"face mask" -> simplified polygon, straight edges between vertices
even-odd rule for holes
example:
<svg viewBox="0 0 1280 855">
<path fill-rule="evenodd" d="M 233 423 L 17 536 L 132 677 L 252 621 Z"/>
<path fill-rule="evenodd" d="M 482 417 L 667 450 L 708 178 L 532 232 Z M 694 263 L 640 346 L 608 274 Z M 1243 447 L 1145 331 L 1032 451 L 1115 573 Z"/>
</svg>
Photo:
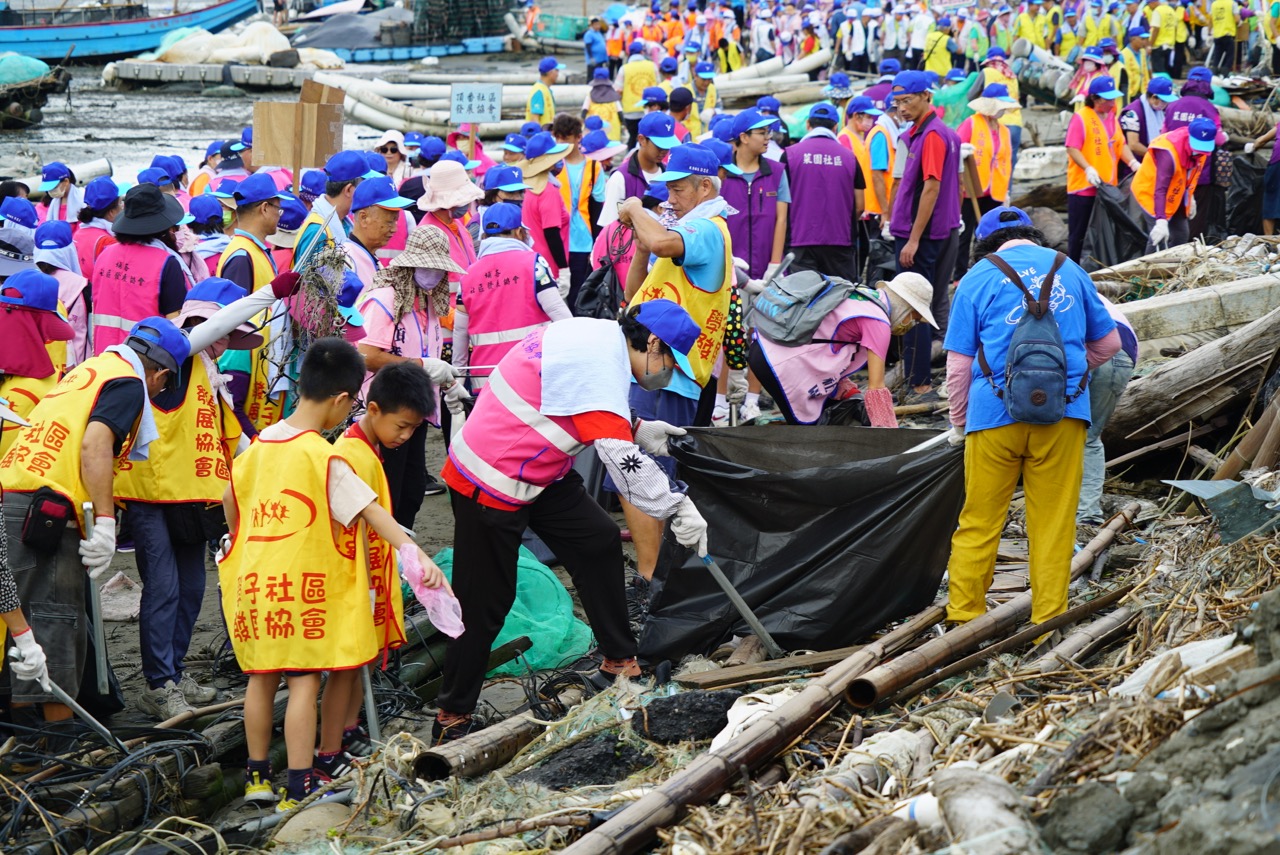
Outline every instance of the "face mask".
<svg viewBox="0 0 1280 855">
<path fill-rule="evenodd" d="M 455 219 L 459 219 L 463 217 L 468 213 L 470 207 L 468 204 L 463 206 L 457 207 L 450 209 L 451 216 Z"/>
<path fill-rule="evenodd" d="M 52 198 L 61 199 L 65 197 L 67 192 L 67 188 L 60 186 L 48 191 L 48 195 L 52 197 Z"/>
<path fill-rule="evenodd" d="M 414 280 L 418 287 L 424 290 L 430 290 L 435 286 L 445 277 L 444 271 L 425 268 L 417 268 L 414 272 Z"/>
<path fill-rule="evenodd" d="M 891 315 L 890 319 L 892 335 L 901 336 L 910 330 L 915 325 L 912 316 L 913 309 L 902 300 L 890 297 Z"/>
<path fill-rule="evenodd" d="M 230 210 L 224 209 L 222 215 L 222 221 L 224 228 L 230 226 L 233 218 L 233 214 Z"/>
<path fill-rule="evenodd" d="M 648 371 L 649 353 L 646 351 L 646 367 L 645 374 L 636 378 L 638 385 L 646 391 L 656 391 L 666 388 L 672 380 L 674 369 L 670 367 L 663 367 L 657 372 Z"/>
</svg>

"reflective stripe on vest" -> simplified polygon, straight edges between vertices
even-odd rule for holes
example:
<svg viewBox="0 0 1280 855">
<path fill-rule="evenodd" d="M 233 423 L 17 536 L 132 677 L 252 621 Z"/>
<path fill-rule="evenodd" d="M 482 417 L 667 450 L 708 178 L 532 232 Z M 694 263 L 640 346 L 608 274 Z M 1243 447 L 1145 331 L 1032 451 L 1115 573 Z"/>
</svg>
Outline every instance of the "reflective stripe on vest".
<svg viewBox="0 0 1280 855">
<path fill-rule="evenodd" d="M 536 298 L 536 253 L 524 249 L 487 254 L 475 262 L 464 276 L 460 286 L 461 299 L 468 316 L 468 336 L 472 350 L 470 361 L 476 365 L 497 365 L 517 341 L 551 321 Z M 482 369 L 475 374 L 482 377 L 487 373 Z"/>
<path fill-rule="evenodd" d="M 473 346 L 482 346 L 518 342 L 531 332 L 545 325 L 545 322 L 514 329 L 488 333 L 469 334 L 469 340 Z"/>
<path fill-rule="evenodd" d="M 1111 132 L 1107 131 L 1105 122 L 1092 107 L 1082 106 L 1078 114 L 1084 126 L 1084 137 L 1080 151 L 1087 163 L 1096 170 L 1104 183 L 1115 185 L 1117 177 L 1117 168 L 1120 148 L 1124 145 L 1120 130 L 1114 113 L 1110 114 L 1113 124 Z M 1067 193 L 1076 193 L 1091 186 L 1086 178 L 1086 171 L 1069 157 L 1067 169 Z"/>
<path fill-rule="evenodd" d="M 977 113 L 972 118 L 972 129 L 971 136 L 980 187 L 989 197 L 1002 202 L 1007 199 L 1011 177 L 1012 161 L 1011 142 L 1008 128 L 997 123 L 994 126 L 998 129 L 1000 142 L 996 150 L 990 119 Z"/>
<path fill-rule="evenodd" d="M 93 285 L 93 339 L 95 355 L 104 352 L 107 347 L 123 343 L 133 325 L 144 318 L 159 315 L 159 300 L 161 277 L 169 256 L 168 251 L 162 248 L 135 244 L 113 244 L 102 251 L 95 264 L 91 281 Z"/>
</svg>

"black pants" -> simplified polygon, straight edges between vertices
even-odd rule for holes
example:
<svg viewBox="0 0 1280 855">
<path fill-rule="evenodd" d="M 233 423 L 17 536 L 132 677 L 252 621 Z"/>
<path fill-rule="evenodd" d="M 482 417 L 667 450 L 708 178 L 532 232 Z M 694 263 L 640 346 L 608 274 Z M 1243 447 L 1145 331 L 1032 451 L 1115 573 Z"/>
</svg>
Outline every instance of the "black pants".
<svg viewBox="0 0 1280 855">
<path fill-rule="evenodd" d="M 842 278 L 852 281 L 858 281 L 858 267 L 855 248 L 852 243 L 844 245 L 822 245 L 788 246 L 787 251 L 794 254 L 794 259 L 788 270 L 792 273 L 807 270 L 812 270 L 830 276 Z"/>
<path fill-rule="evenodd" d="M 1150 52 L 1152 67 L 1154 73 L 1167 73 L 1173 76 L 1174 56 L 1174 49 L 1171 47 L 1162 47 L 1158 48 L 1152 48 Z"/>
<path fill-rule="evenodd" d="M 628 134 L 628 138 L 627 142 L 630 147 L 635 147 L 638 143 L 638 126 L 641 119 L 638 117 L 636 118 L 624 118 L 624 123 Z"/>
<path fill-rule="evenodd" d="M 1215 72 L 1224 75 L 1231 72 L 1235 58 L 1236 44 L 1234 35 L 1228 35 L 1214 39 L 1210 65 Z"/>
<path fill-rule="evenodd" d="M 969 268 L 973 238 L 976 228 L 978 217 L 974 212 L 972 203 L 965 199 L 962 203 L 962 217 L 965 227 L 964 233 L 959 236 L 954 269 L 954 279 L 958 281 L 963 277 Z M 979 211 L 984 214 L 999 206 L 998 202 L 988 195 L 977 199 Z"/>
<path fill-rule="evenodd" d="M 868 72 L 869 62 L 868 56 L 865 53 L 853 55 L 849 61 L 849 70 L 858 73 L 864 73 Z"/>
<path fill-rule="evenodd" d="M 580 475 L 571 470 L 563 479 L 550 485 L 533 503 L 511 512 L 483 506 L 472 497 L 450 491 L 455 523 L 453 590 L 461 603 L 465 632 L 449 644 L 444 663 L 442 688 L 437 700 L 440 709 L 457 715 L 473 712 L 484 681 L 490 649 L 515 599 L 517 558 L 523 531 L 530 527 L 562 562 L 572 581 L 602 653 L 609 658 L 626 658 L 636 655 L 636 642 L 629 629 L 619 528 L 610 516 L 587 494 Z"/>
<path fill-rule="evenodd" d="M 1067 196 L 1068 221 L 1068 259 L 1080 264 L 1084 241 L 1089 225 L 1096 197 L 1092 195 L 1085 195 L 1074 193 Z"/>
<path fill-rule="evenodd" d="M 895 254 L 898 258 L 898 272 L 914 272 L 920 274 L 930 281 L 934 289 L 934 296 L 930 306 L 940 327 L 945 326 L 945 318 L 949 313 L 949 300 L 950 268 L 941 276 L 938 272 L 938 266 L 949 245 L 954 246 L 955 237 L 954 233 L 943 239 L 920 239 L 911 267 L 904 266 L 901 261 L 901 252 L 908 241 L 904 238 L 895 238 Z M 921 323 L 914 327 L 901 337 L 900 344 L 906 380 L 911 386 L 922 386 L 931 384 L 932 341 L 933 331 L 929 325 Z M 938 311 L 945 306 L 946 312 Z"/>
<path fill-rule="evenodd" d="M 427 480 L 426 475 L 425 445 L 429 426 L 424 422 L 419 426 L 405 443 L 397 448 L 385 448 L 382 453 L 384 470 L 389 483 L 392 505 L 392 514 L 397 523 L 412 530 L 416 516 L 423 502 Z"/>
<path fill-rule="evenodd" d="M 581 285 L 592 271 L 591 252 L 569 252 L 570 289 L 565 301 L 571 311 L 575 306 Z"/>
</svg>

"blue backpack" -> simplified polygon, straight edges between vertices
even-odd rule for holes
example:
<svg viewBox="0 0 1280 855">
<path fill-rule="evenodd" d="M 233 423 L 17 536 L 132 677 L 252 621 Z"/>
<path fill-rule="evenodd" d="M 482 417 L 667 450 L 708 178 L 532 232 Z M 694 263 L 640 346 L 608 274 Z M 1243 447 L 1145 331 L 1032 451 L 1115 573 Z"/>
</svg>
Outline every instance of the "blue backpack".
<svg viewBox="0 0 1280 855">
<path fill-rule="evenodd" d="M 1027 307 L 1012 335 L 1006 356 L 1003 389 L 998 385 L 980 344 L 977 356 L 980 368 L 1011 418 L 1019 422 L 1041 425 L 1055 424 L 1064 417 L 1066 405 L 1078 398 L 1087 387 L 1088 375 L 1087 370 L 1074 394 L 1067 394 L 1068 364 L 1060 330 L 1050 306 L 1050 295 L 1058 271 L 1067 258 L 1059 251 L 1041 285 L 1038 299 L 1027 289 L 1021 278 L 1007 262 L 993 252 L 985 258 L 996 266 L 1023 292 Z"/>
</svg>

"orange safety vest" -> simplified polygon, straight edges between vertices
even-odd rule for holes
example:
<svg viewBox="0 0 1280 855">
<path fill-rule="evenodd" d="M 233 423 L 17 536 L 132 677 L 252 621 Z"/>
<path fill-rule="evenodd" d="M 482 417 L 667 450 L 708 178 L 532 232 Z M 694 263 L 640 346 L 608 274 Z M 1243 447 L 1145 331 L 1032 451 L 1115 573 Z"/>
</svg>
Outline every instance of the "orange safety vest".
<svg viewBox="0 0 1280 855">
<path fill-rule="evenodd" d="M 1195 186 L 1208 157 L 1193 157 L 1190 165 L 1185 165 L 1179 151 L 1187 147 L 1188 127 L 1182 127 L 1160 136 L 1151 142 L 1131 186 L 1132 193 L 1144 211 L 1150 216 L 1155 217 L 1156 164 L 1152 152 L 1158 149 L 1169 152 L 1175 162 L 1175 170 L 1167 190 L 1164 209 L 1166 218 L 1173 216 L 1181 205 L 1189 216 L 1189 204 L 1186 189 Z"/>
<path fill-rule="evenodd" d="M 665 34 L 663 28 L 657 24 L 645 25 L 641 30 L 642 39 L 645 41 L 661 43 L 665 40 Z"/>
<path fill-rule="evenodd" d="M 863 173 L 867 185 L 864 197 L 864 203 L 870 211 L 873 203 L 881 214 L 887 206 L 889 200 L 880 200 L 876 194 L 870 168 L 870 147 L 873 137 L 878 134 L 884 136 L 888 153 L 889 164 L 884 176 L 886 194 L 892 195 L 894 183 L 893 174 L 896 152 L 894 143 L 885 127 L 877 124 L 868 132 L 864 142 L 868 153 L 868 169 Z"/>
<path fill-rule="evenodd" d="M 624 49 L 623 40 L 619 29 L 615 28 L 611 31 L 611 37 L 606 38 L 606 45 L 607 55 L 612 58 L 621 58 Z"/>
<path fill-rule="evenodd" d="M 999 145 L 997 150 L 992 132 L 992 121 L 986 117 L 979 114 L 972 116 L 971 143 L 973 147 L 980 189 L 993 199 L 1003 202 L 1008 198 L 1012 167 L 1012 151 L 1010 135 L 1007 126 L 1001 125 L 996 120 L 995 125 L 999 132 Z"/>
<path fill-rule="evenodd" d="M 1084 105 L 1078 114 L 1084 125 L 1084 141 L 1080 150 L 1086 160 L 1098 173 L 1104 183 L 1115 185 L 1117 178 L 1117 170 L 1120 150 L 1124 144 L 1118 121 L 1112 113 L 1113 129 L 1108 133 L 1105 123 L 1093 108 Z M 1069 158 L 1067 168 L 1067 193 L 1076 193 L 1090 187 L 1085 170 Z"/>
<path fill-rule="evenodd" d="M 591 194 L 599 175 L 600 167 L 599 162 L 586 159 L 579 194 L 576 204 L 577 210 L 589 227 L 593 224 L 589 209 Z M 559 186 L 560 194 L 567 210 L 571 212 L 575 210 L 575 202 L 570 195 L 571 190 L 569 178 L 567 174 L 568 164 L 559 176 Z"/>
</svg>

